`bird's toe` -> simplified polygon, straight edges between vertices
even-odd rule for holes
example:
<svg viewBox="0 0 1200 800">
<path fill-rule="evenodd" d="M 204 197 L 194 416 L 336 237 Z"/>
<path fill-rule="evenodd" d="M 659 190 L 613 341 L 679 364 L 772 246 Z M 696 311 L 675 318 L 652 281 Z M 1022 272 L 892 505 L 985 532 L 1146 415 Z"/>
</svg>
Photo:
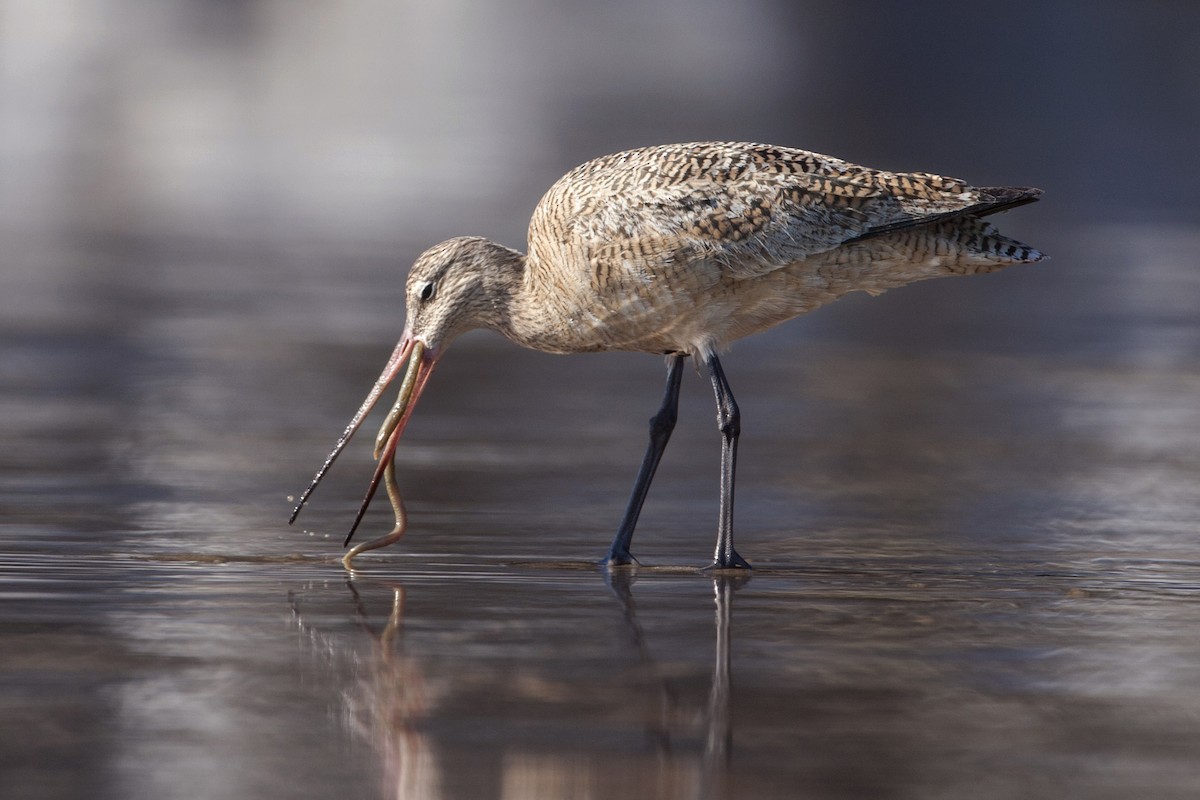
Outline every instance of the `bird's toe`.
<svg viewBox="0 0 1200 800">
<path fill-rule="evenodd" d="M 752 569 L 750 563 L 740 556 L 736 551 L 733 551 L 727 555 L 723 554 L 719 557 L 711 564 L 702 570 L 706 572 L 710 572 L 720 570 L 748 570 Z"/>
<path fill-rule="evenodd" d="M 608 554 L 599 562 L 601 566 L 612 568 L 614 567 L 637 566 L 639 563 L 628 550 L 610 550 Z"/>
</svg>

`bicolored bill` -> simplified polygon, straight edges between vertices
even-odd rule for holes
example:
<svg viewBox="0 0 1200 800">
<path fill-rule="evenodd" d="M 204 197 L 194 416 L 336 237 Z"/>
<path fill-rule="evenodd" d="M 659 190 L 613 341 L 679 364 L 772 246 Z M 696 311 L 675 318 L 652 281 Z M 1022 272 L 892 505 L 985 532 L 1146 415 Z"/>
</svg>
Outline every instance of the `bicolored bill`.
<svg viewBox="0 0 1200 800">
<path fill-rule="evenodd" d="M 406 333 L 393 352 L 378 379 L 293 510 L 289 523 L 294 522 L 309 497 L 373 408 L 384 391 L 408 363 L 397 399 L 384 421 L 375 442 L 374 453 L 377 463 L 371 483 L 345 541 L 347 546 L 377 490 L 387 465 L 392 461 L 400 437 L 439 357 L 427 348 L 424 343 Z"/>
</svg>

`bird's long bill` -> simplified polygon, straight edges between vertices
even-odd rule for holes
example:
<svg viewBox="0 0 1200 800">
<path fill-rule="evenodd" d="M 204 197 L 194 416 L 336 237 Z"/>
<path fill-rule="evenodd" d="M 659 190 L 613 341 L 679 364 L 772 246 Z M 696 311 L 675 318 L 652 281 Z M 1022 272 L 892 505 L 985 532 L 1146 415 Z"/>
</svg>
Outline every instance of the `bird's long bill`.
<svg viewBox="0 0 1200 800">
<path fill-rule="evenodd" d="M 299 500 L 290 517 L 289 524 L 293 523 L 310 496 L 374 406 L 383 392 L 399 373 L 407 360 L 408 367 L 397 403 L 389 413 L 379 437 L 383 447 L 388 447 L 388 459 L 394 453 L 395 443 L 431 371 L 436 359 L 430 356 L 423 343 L 406 335 L 397 346 L 370 392 Z M 369 501 L 378 485 L 386 460 L 381 460 L 364 505 Z M 375 450 L 377 458 L 381 446 L 378 442 Z"/>
<path fill-rule="evenodd" d="M 343 545 L 348 546 L 386 472 L 388 465 L 392 463 L 398 442 L 437 361 L 437 356 L 426 349 L 424 343 L 414 340 L 408 366 L 395 403 L 385 419 L 376 438 L 374 453 L 377 463 L 371 482 Z M 397 526 L 403 525 L 403 508 L 397 508 Z M 391 488 L 395 490 L 393 477 L 389 477 Z M 393 497 L 393 503 L 400 502 Z"/>
</svg>

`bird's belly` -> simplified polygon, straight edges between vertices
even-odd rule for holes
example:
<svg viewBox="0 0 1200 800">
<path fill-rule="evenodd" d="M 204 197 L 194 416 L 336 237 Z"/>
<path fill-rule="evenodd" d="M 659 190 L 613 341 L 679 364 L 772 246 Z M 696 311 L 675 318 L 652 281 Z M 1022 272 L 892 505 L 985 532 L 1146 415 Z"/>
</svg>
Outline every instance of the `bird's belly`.
<svg viewBox="0 0 1200 800">
<path fill-rule="evenodd" d="M 721 349 L 734 340 L 779 324 L 807 310 L 800 297 L 783 298 L 771 292 L 754 291 L 751 285 L 719 284 L 702 293 L 667 289 L 649 294 L 634 292 L 609 296 L 599 303 L 594 295 L 553 308 L 543 308 L 543 320 L 536 339 L 518 341 L 523 345 L 548 352 L 561 353 L 624 351 L 656 353 L 695 353 Z M 547 325 L 549 316 L 555 321 Z"/>
<path fill-rule="evenodd" d="M 958 227 L 970 224 L 986 226 L 978 220 L 959 220 L 909 231 L 902 231 L 852 243 L 771 270 L 738 275 L 713 263 L 689 263 L 685 269 L 657 272 L 609 268 L 604 285 L 579 281 L 543 295 L 546 303 L 539 307 L 536 337 L 517 340 L 528 347 L 557 353 L 619 351 L 700 353 L 724 348 L 736 340 L 762 331 L 815 309 L 855 290 L 875 294 L 927 278 L 991 271 L 1012 262 L 1003 259 L 979 257 L 967 251 Z"/>
</svg>

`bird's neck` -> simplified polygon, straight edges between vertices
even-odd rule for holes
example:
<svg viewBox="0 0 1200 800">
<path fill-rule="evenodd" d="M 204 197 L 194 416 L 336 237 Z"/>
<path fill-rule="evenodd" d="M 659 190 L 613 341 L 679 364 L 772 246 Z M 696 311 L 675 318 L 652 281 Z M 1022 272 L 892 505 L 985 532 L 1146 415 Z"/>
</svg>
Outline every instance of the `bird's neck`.
<svg viewBox="0 0 1200 800">
<path fill-rule="evenodd" d="M 489 253 L 483 296 L 487 298 L 487 306 L 476 313 L 477 325 L 500 333 L 515 343 L 525 347 L 546 352 L 564 353 L 597 348 L 581 346 L 575 341 L 579 333 L 572 324 L 572 318 L 559 307 L 566 296 L 550 289 L 565 289 L 560 272 L 549 268 L 533 254 L 529 256 L 496 244 Z"/>
<path fill-rule="evenodd" d="M 477 300 L 474 326 L 494 330 L 517 342 L 514 315 L 520 305 L 524 288 L 527 259 L 523 253 L 492 242 L 487 242 L 486 269 L 482 271 L 483 281 Z"/>
</svg>

